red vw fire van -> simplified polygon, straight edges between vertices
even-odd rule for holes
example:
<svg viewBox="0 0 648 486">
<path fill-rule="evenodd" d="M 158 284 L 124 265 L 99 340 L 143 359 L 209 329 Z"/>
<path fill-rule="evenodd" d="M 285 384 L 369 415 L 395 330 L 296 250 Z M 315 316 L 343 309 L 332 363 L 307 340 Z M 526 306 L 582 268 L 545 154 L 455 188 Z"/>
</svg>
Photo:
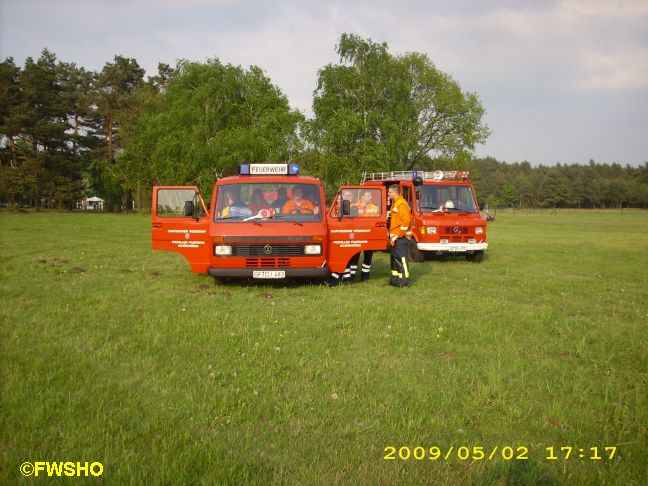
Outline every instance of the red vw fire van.
<svg viewBox="0 0 648 486">
<path fill-rule="evenodd" d="M 156 186 L 153 190 L 152 223 L 152 249 L 178 252 L 186 258 L 194 273 L 206 273 L 218 279 L 237 278 L 259 280 L 281 280 L 293 278 L 324 278 L 331 272 L 343 272 L 353 254 L 366 250 L 385 250 L 388 244 L 387 233 L 386 188 L 381 185 L 369 188 L 358 186 L 342 186 L 339 191 L 350 190 L 358 199 L 361 190 L 371 189 L 369 197 L 376 209 L 360 214 L 352 208 L 353 200 L 337 202 L 339 194 L 330 209 L 326 210 L 323 188 L 320 179 L 299 175 L 300 169 L 297 164 L 245 164 L 240 166 L 238 175 L 219 179 L 213 188 L 211 207 L 207 208 L 197 188 L 193 186 Z"/>
</svg>

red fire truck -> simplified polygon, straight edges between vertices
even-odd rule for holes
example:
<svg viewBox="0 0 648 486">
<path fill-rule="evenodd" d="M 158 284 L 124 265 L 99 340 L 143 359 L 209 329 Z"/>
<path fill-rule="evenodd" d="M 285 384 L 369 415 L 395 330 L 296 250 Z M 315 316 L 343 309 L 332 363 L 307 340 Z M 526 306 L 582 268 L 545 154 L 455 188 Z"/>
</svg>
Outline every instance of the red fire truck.
<svg viewBox="0 0 648 486">
<path fill-rule="evenodd" d="M 196 186 L 156 186 L 153 190 L 152 223 L 152 249 L 178 252 L 187 259 L 193 272 L 206 273 L 218 279 L 238 278 L 260 280 L 279 280 L 293 278 L 325 278 L 332 272 L 343 272 L 349 260 L 354 254 L 364 250 L 385 250 L 387 245 L 386 188 L 381 185 L 369 188 L 359 186 L 342 186 L 331 207 L 326 211 L 323 188 L 320 179 L 300 175 L 299 165 L 293 164 L 245 164 L 240 166 L 238 175 L 219 179 L 213 188 L 211 208 L 207 208 Z M 358 211 L 352 206 L 368 188 L 371 193 L 363 197 L 372 203 L 370 211 Z M 342 192 L 351 195 L 345 201 L 341 197 Z"/>
<path fill-rule="evenodd" d="M 423 261 L 426 253 L 464 255 L 469 261 L 481 262 L 488 245 L 486 238 L 487 221 L 480 213 L 473 187 L 469 180 L 469 173 L 464 171 L 442 171 L 406 171 L 373 173 L 363 176 L 362 186 L 366 187 L 388 187 L 393 184 L 398 184 L 404 197 L 410 205 L 412 212 L 412 223 L 411 256 L 414 261 Z"/>
</svg>

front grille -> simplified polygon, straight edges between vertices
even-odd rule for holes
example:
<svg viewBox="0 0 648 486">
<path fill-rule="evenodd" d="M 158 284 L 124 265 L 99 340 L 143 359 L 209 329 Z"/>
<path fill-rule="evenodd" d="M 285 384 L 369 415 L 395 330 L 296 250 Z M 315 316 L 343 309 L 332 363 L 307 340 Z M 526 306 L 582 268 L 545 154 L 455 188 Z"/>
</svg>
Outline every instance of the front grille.
<svg viewBox="0 0 648 486">
<path fill-rule="evenodd" d="M 471 227 L 457 226 L 446 226 L 440 228 L 441 232 L 440 237 L 446 239 L 451 243 L 466 243 L 470 239 L 475 237 L 471 234 L 475 229 Z"/>
<path fill-rule="evenodd" d="M 283 256 L 304 256 L 304 245 L 296 244 L 236 244 L 232 246 L 232 256 L 258 256 L 262 257 Z"/>
<path fill-rule="evenodd" d="M 286 268 L 291 266 L 289 258 L 246 258 L 246 268 Z"/>
<path fill-rule="evenodd" d="M 469 228 L 468 227 L 456 226 L 447 226 L 442 228 L 443 230 L 443 234 L 446 235 L 454 235 L 454 236 L 467 234 L 469 232 Z"/>
<path fill-rule="evenodd" d="M 265 235 L 261 236 L 224 236 L 224 242 L 235 242 L 239 241 L 250 242 L 264 242 L 279 241 L 311 241 L 313 237 L 309 236 L 295 236 L 291 235 L 281 236 L 272 236 Z"/>
</svg>

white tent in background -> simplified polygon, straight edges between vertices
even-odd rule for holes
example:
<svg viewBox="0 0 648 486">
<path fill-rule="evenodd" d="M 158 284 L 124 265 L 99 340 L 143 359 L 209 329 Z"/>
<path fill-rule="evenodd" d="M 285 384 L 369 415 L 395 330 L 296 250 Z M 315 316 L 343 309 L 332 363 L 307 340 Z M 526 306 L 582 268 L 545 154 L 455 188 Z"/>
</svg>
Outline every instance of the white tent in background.
<svg viewBox="0 0 648 486">
<path fill-rule="evenodd" d="M 87 210 L 103 210 L 104 204 L 104 200 L 98 197 L 94 196 L 89 198 L 83 199 L 80 203 L 80 208 Z"/>
</svg>

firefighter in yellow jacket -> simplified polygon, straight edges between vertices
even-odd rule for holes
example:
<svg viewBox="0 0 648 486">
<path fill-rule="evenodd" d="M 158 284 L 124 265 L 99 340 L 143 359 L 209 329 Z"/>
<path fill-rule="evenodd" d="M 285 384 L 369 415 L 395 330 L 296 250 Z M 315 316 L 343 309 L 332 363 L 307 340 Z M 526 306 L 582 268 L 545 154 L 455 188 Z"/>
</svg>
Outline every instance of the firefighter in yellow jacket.
<svg viewBox="0 0 648 486">
<path fill-rule="evenodd" d="M 409 267 L 407 262 L 409 247 L 409 238 L 411 238 L 411 219 L 410 208 L 407 202 L 400 194 L 400 187 L 396 184 L 389 186 L 388 193 L 388 197 L 392 202 L 390 213 L 390 226 L 389 235 L 391 247 L 391 276 L 389 284 L 398 287 L 404 287 L 408 285 L 409 273 Z"/>
</svg>

